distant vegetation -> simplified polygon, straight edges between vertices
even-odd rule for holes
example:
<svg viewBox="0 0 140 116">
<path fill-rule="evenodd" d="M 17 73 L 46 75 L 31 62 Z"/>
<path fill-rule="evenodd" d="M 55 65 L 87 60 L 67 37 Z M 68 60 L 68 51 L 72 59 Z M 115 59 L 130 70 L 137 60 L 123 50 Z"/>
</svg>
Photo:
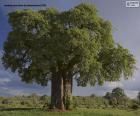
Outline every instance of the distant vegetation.
<svg viewBox="0 0 140 116">
<path fill-rule="evenodd" d="M 110 108 L 125 109 L 129 109 L 136 110 L 140 107 L 139 92 L 138 95 L 138 99 L 132 99 L 128 98 L 124 92 L 124 90 L 120 88 L 114 88 L 111 93 L 107 92 L 105 96 L 100 97 L 93 94 L 90 96 L 85 96 L 87 97 L 81 96 L 74 96 L 73 98 L 73 102 L 72 104 L 74 109 L 84 108 L 91 109 L 101 109 L 99 108 L 105 109 Z M 6 97 L 0 97 L 0 109 L 9 108 L 40 108 L 44 110 L 48 110 L 50 106 L 51 101 L 51 97 L 46 95 L 40 96 L 36 95 L 38 94 L 33 93 L 32 95 L 28 96 L 24 96 Z"/>
<path fill-rule="evenodd" d="M 96 94 L 92 94 L 89 96 L 74 96 L 72 101 L 73 109 L 74 110 L 70 110 L 63 112 L 62 112 L 58 110 L 51 112 L 50 108 L 51 102 L 51 97 L 46 95 L 40 96 L 39 96 L 35 93 L 33 93 L 29 96 L 24 96 L 4 97 L 0 97 L 0 116 L 51 116 L 49 115 L 54 116 L 140 116 L 140 93 L 138 93 L 137 99 L 131 99 L 127 97 L 123 89 L 116 87 L 118 88 L 113 89 L 112 92 L 107 92 L 105 96 L 100 97 L 95 95 Z"/>
</svg>

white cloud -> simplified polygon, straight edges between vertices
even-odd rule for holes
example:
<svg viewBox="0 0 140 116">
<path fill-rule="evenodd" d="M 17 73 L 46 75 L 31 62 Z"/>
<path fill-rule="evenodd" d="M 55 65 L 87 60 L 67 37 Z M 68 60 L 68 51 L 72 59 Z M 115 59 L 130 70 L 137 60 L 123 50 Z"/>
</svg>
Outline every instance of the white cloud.
<svg viewBox="0 0 140 116">
<path fill-rule="evenodd" d="M 117 82 L 119 81 L 115 82 L 108 82 L 104 85 L 108 88 L 111 89 L 118 87 L 122 87 L 121 88 L 123 87 L 123 83 L 121 81 Z"/>
<path fill-rule="evenodd" d="M 136 98 L 138 94 L 139 91 L 136 91 L 132 90 L 134 91 L 130 90 L 126 90 L 125 92 L 127 95 L 128 96 L 131 98 Z"/>
<path fill-rule="evenodd" d="M 23 90 L 13 89 L 5 87 L 1 87 L 1 92 L 6 95 L 15 96 L 29 95 L 29 93 L 27 93 Z"/>
<path fill-rule="evenodd" d="M 0 59 L 2 57 L 3 53 L 2 52 L 4 51 L 0 50 Z"/>
<path fill-rule="evenodd" d="M 8 78 L 0 78 L 0 84 L 3 85 L 10 82 L 12 81 Z"/>
</svg>

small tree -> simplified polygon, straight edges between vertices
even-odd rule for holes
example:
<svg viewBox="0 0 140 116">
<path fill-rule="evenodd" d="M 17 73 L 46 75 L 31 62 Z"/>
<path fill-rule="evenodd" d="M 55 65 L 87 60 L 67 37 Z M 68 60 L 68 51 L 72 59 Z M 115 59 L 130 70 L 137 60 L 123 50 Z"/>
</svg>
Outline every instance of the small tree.
<svg viewBox="0 0 140 116">
<path fill-rule="evenodd" d="M 112 90 L 112 96 L 117 98 L 126 97 L 125 93 L 123 89 L 119 87 L 118 87 Z"/>
<path fill-rule="evenodd" d="M 110 104 L 114 106 L 115 107 L 119 105 L 127 106 L 126 105 L 128 104 L 126 104 L 128 99 L 123 89 L 119 87 L 115 88 L 114 88 L 111 93 L 107 92 L 105 96 L 105 98 L 109 100 Z"/>
</svg>

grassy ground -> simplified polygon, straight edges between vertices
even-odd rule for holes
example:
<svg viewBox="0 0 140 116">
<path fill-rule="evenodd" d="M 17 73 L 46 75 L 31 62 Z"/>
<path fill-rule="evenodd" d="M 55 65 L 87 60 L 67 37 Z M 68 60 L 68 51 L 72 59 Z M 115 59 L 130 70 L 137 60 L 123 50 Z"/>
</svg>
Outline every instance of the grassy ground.
<svg viewBox="0 0 140 116">
<path fill-rule="evenodd" d="M 6 110 L 1 110 L 0 112 L 0 116 L 140 116 L 140 110 L 132 111 L 121 110 L 113 109 L 82 109 L 76 110 L 69 112 L 65 112 L 61 113 L 57 112 L 50 112 L 44 111 L 37 109 L 39 110 L 33 109 L 4 109 Z"/>
</svg>

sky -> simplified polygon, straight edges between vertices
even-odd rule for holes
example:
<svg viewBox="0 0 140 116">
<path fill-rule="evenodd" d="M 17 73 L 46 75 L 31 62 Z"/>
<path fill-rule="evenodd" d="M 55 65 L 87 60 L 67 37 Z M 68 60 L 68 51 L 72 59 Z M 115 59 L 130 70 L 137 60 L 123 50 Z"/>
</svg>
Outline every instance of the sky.
<svg viewBox="0 0 140 116">
<path fill-rule="evenodd" d="M 100 16 L 101 16 L 105 19 L 111 21 L 111 22 L 113 26 L 113 35 L 116 42 L 121 44 L 122 45 L 126 48 L 128 48 L 135 57 L 137 61 L 137 65 L 136 63 L 137 69 L 133 77 L 128 80 L 125 80 L 121 79 L 120 81 L 114 82 L 107 82 L 102 86 L 97 85 L 93 87 L 87 86 L 89 87 L 77 87 L 75 81 L 74 84 L 73 91 L 73 95 L 76 95 L 81 96 L 79 95 L 85 96 L 93 94 L 93 93 L 99 96 L 103 96 L 107 92 L 113 91 L 111 90 L 116 87 L 120 87 L 124 89 L 126 93 L 129 97 L 134 98 L 137 96 L 138 91 L 140 91 L 140 37 L 140 7 L 136 8 L 126 8 L 126 0 L 0 0 L 0 57 L 1 59 L 2 55 L 3 51 L 2 52 L 4 42 L 7 38 L 8 33 L 11 29 L 10 25 L 8 23 L 8 18 L 7 14 L 15 10 L 24 9 L 23 7 L 6 7 L 3 5 L 8 4 L 35 4 L 33 5 L 40 4 L 46 4 L 48 8 L 49 7 L 54 7 L 61 11 L 68 10 L 81 3 L 82 2 L 87 2 L 93 4 L 95 4 L 98 10 Z M 50 95 L 50 84 L 46 87 L 42 87 L 34 83 L 35 84 L 27 84 L 23 82 L 21 82 L 20 77 L 16 74 L 4 69 L 0 60 L 0 96 L 6 96 L 25 95 L 29 95 L 32 93 L 36 93 L 39 95 L 44 95 L 42 94 Z M 39 9 L 43 9 L 46 7 L 31 7 L 29 8 L 37 10 Z"/>
</svg>

